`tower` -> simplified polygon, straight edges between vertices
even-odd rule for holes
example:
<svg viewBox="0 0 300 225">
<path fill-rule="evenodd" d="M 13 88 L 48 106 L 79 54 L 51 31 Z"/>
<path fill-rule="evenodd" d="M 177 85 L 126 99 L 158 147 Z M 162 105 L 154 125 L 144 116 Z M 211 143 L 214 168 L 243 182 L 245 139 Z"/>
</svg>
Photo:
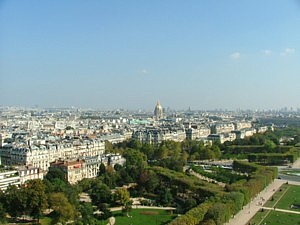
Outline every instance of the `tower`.
<svg viewBox="0 0 300 225">
<path fill-rule="evenodd" d="M 163 114 L 163 108 L 160 104 L 159 101 L 158 101 L 155 107 L 154 112 L 155 119 L 160 120 L 158 119 L 162 119 L 164 115 Z"/>
</svg>

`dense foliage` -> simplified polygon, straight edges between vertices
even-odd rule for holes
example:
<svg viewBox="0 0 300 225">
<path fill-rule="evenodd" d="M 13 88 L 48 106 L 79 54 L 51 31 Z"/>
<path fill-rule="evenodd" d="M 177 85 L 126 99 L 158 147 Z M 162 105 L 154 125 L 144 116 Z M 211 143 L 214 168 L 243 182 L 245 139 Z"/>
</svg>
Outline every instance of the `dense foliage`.
<svg viewBox="0 0 300 225">
<path fill-rule="evenodd" d="M 299 129 L 289 129 L 272 132 L 268 131 L 265 135 L 257 134 L 251 137 L 222 144 L 218 143 L 207 145 L 200 141 L 193 141 L 187 140 L 180 143 L 172 141 L 165 141 L 157 145 L 145 144 L 132 140 L 114 145 L 106 142 L 106 152 L 121 153 L 126 159 L 126 163 L 122 165 L 108 166 L 100 165 L 98 177 L 94 179 L 84 179 L 75 185 L 71 185 L 66 181 L 64 173 L 60 169 L 51 168 L 43 180 L 33 180 L 19 187 L 11 186 L 5 191 L 0 193 L 0 222 L 4 221 L 8 214 L 15 219 L 27 215 L 38 220 L 46 209 L 50 207 L 54 211 L 48 216 L 52 218 L 52 223 L 65 223 L 76 218 L 76 224 L 97 224 L 100 219 L 105 219 L 113 215 L 109 209 L 113 206 L 121 206 L 125 209 L 130 209 L 131 204 L 130 196 L 147 198 L 142 203 L 147 205 L 170 206 L 175 206 L 177 213 L 184 214 L 172 221 L 170 225 L 185 224 L 222 224 L 235 214 L 256 195 L 268 185 L 277 175 L 277 169 L 273 167 L 267 167 L 252 163 L 254 161 L 263 164 L 274 164 L 288 161 L 292 162 L 299 157 L 299 147 L 293 147 L 299 140 Z M 198 167 L 191 167 L 194 171 L 208 178 L 226 183 L 225 187 L 214 183 L 210 183 L 199 179 L 189 173 L 186 169 L 187 162 L 192 163 L 199 160 L 214 160 L 227 157 L 249 159 L 250 163 L 246 161 L 234 161 L 232 171 L 222 168 L 212 167 L 210 173 Z M 79 195 L 83 191 L 91 197 L 91 203 L 79 202 Z M 103 213 L 98 216 L 93 214 L 97 209 Z"/>
</svg>

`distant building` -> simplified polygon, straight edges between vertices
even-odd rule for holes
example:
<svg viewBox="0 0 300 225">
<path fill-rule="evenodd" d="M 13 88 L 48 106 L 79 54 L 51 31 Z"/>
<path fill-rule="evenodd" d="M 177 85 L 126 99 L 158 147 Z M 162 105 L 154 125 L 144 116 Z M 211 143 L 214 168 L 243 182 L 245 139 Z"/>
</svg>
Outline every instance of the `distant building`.
<svg viewBox="0 0 300 225">
<path fill-rule="evenodd" d="M 103 141 L 92 140 L 83 140 L 81 141 L 72 141 L 63 143 L 40 145 L 23 144 L 17 145 L 6 145 L 0 148 L 0 155 L 2 164 L 7 165 L 18 165 L 31 166 L 36 167 L 41 169 L 45 172 L 50 167 L 50 163 L 55 161 L 59 159 L 64 160 L 75 160 L 81 157 L 82 158 L 90 156 L 99 156 L 104 154 L 105 149 L 105 145 Z"/>
<path fill-rule="evenodd" d="M 210 128 L 204 125 L 191 125 L 189 129 L 188 127 L 186 130 L 186 139 L 191 140 L 196 140 L 203 139 L 207 138 L 208 134 L 209 136 L 211 132 Z"/>
<path fill-rule="evenodd" d="M 157 103 L 154 110 L 154 115 L 156 120 L 159 120 L 164 118 L 163 107 L 161 106 L 159 102 L 157 102 Z"/>
<path fill-rule="evenodd" d="M 21 183 L 20 177 L 17 170 L 12 170 L 8 171 L 0 172 L 0 190 L 6 190 L 9 185 L 20 185 Z"/>
<path fill-rule="evenodd" d="M 186 138 L 186 134 L 184 129 L 179 129 L 181 128 L 176 129 L 164 128 L 145 128 L 147 129 L 138 130 L 133 132 L 132 137 L 134 139 L 141 142 L 142 143 L 157 144 L 162 142 L 163 141 L 171 140 L 179 142 L 184 141 Z"/>
<path fill-rule="evenodd" d="M 210 134 L 207 138 L 208 140 L 213 141 L 217 141 L 221 143 L 222 144 L 226 141 L 232 141 L 236 139 L 236 134 L 234 133 L 223 133 L 221 134 Z"/>
<path fill-rule="evenodd" d="M 233 123 L 216 123 L 211 126 L 211 132 L 212 134 L 229 133 L 234 130 L 235 130 L 235 127 Z"/>
<path fill-rule="evenodd" d="M 109 154 L 101 157 L 99 156 L 86 157 L 85 159 L 69 160 L 59 160 L 55 162 L 51 163 L 51 167 L 55 167 L 60 169 L 64 172 L 66 179 L 70 184 L 74 184 L 81 180 L 85 178 L 94 178 L 98 175 L 101 163 L 102 163 L 106 166 L 109 165 L 113 167 L 116 163 L 117 164 L 123 165 L 125 162 L 125 158 L 124 158 L 120 155 L 115 155 Z"/>
<path fill-rule="evenodd" d="M 43 179 L 44 174 L 42 170 L 41 169 L 37 167 L 27 166 L 20 166 L 18 169 L 20 180 L 23 185 L 26 181 L 36 179 Z"/>
<path fill-rule="evenodd" d="M 52 163 L 51 162 L 51 167 L 55 167 L 60 169 L 64 172 L 66 176 L 66 180 L 71 184 L 74 184 L 86 177 L 86 170 L 85 165 L 83 160 L 78 160 L 74 161 L 59 161 Z"/>
</svg>

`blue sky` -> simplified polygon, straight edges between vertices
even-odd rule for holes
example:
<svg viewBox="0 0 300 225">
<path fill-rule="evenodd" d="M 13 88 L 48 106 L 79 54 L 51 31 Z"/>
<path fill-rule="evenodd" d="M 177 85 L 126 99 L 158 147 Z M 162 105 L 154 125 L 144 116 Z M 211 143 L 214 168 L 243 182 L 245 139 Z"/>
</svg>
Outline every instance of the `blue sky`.
<svg viewBox="0 0 300 225">
<path fill-rule="evenodd" d="M 0 105 L 6 105 L 56 107 L 69 106 L 105 109 L 153 109 L 158 99 L 164 107 L 176 109 L 213 109 L 217 108 L 230 109 L 276 109 L 287 106 L 296 108 L 300 107 L 300 0 L 229 0 L 225 1 L 219 0 L 154 0 L 142 1 L 134 0 L 118 1 L 90 0 L 48 1 L 28 0 L 24 1 L 10 0 L 0 0 L 0 88 L 1 92 Z"/>
</svg>

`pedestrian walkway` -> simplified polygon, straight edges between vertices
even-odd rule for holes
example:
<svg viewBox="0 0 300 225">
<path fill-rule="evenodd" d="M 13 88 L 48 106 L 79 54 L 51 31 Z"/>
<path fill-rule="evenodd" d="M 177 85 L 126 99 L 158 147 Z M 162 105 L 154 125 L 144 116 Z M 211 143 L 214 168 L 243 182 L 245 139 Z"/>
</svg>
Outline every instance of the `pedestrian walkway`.
<svg viewBox="0 0 300 225">
<path fill-rule="evenodd" d="M 293 163 L 292 168 L 300 168 L 300 157 Z"/>
<path fill-rule="evenodd" d="M 274 181 L 261 192 L 257 195 L 257 197 L 253 199 L 250 203 L 243 207 L 244 208 L 233 217 L 226 225 L 243 225 L 247 224 L 250 219 L 262 208 L 262 198 L 265 202 L 266 201 L 271 198 L 271 196 L 286 182 L 285 180 L 275 179 Z"/>
<path fill-rule="evenodd" d="M 167 207 L 151 206 L 146 206 L 138 205 L 134 205 L 133 204 L 132 209 L 154 209 L 167 210 L 171 211 L 172 209 L 173 211 L 177 209 L 173 207 Z M 109 209 L 112 211 L 121 211 L 122 209 L 122 207 L 114 207 Z"/>
<path fill-rule="evenodd" d="M 295 211 L 282 209 L 275 208 L 274 210 L 274 208 L 266 207 L 260 207 L 267 210 L 271 210 L 283 212 L 292 213 L 296 214 L 300 214 L 300 212 L 299 211 Z"/>
</svg>

